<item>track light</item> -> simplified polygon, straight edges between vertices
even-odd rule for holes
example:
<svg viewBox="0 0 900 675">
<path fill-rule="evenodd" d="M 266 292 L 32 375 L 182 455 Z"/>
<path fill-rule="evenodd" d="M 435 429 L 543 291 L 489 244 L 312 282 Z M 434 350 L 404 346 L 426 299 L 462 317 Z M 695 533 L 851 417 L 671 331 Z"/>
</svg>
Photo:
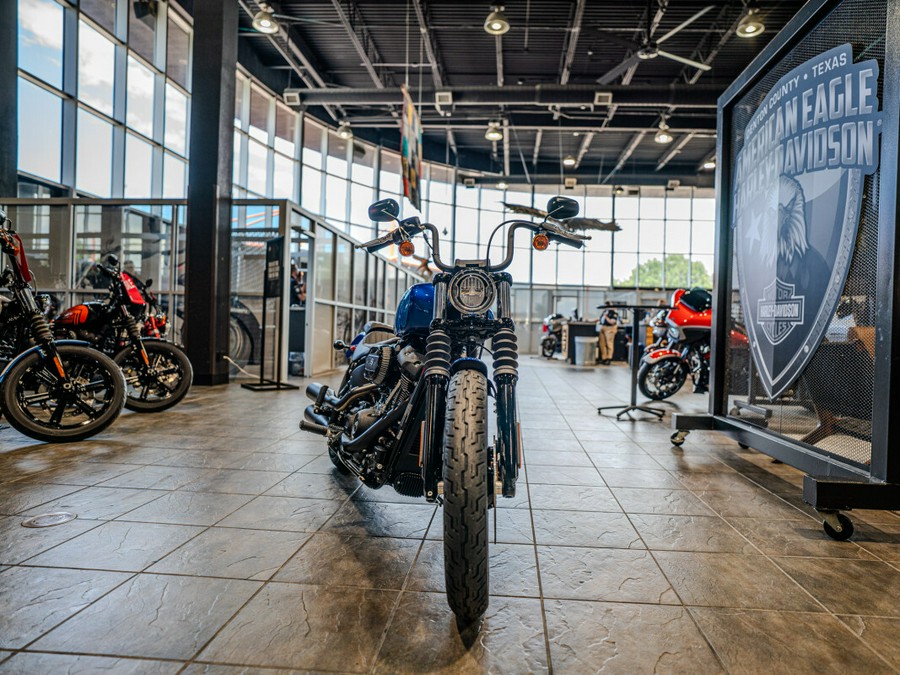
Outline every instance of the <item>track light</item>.
<svg viewBox="0 0 900 675">
<path fill-rule="evenodd" d="M 668 144 L 672 142 L 674 138 L 669 131 L 669 128 L 666 122 L 662 121 L 654 138 L 655 142 L 659 144 Z"/>
<path fill-rule="evenodd" d="M 624 190 L 621 186 L 617 186 L 614 190 L 614 194 L 618 196 L 624 195 L 625 191 Z"/>
<path fill-rule="evenodd" d="M 273 10 L 267 4 L 260 4 L 260 10 L 254 16 L 252 22 L 253 28 L 259 32 L 265 34 L 274 34 L 279 32 L 280 27 L 274 16 Z"/>
<path fill-rule="evenodd" d="M 746 13 L 739 23 L 735 31 L 738 37 L 745 38 L 751 38 L 757 36 L 765 31 L 765 26 L 758 14 L 758 9 L 748 7 Z"/>
<path fill-rule="evenodd" d="M 503 140 L 504 136 L 503 132 L 498 122 L 490 122 L 484 138 L 492 142 L 498 142 Z"/>
<path fill-rule="evenodd" d="M 565 167 L 574 167 L 576 164 L 576 158 L 571 155 L 567 155 L 562 162 Z"/>
<path fill-rule="evenodd" d="M 351 127 L 349 123 L 344 121 L 339 124 L 337 134 L 340 138 L 344 140 L 348 140 L 352 139 L 354 135 Z"/>
<path fill-rule="evenodd" d="M 495 5 L 485 21 L 484 25 L 484 29 L 489 35 L 499 36 L 508 32 L 511 27 L 505 15 L 503 5 Z"/>
<path fill-rule="evenodd" d="M 716 168 L 716 161 L 714 157 L 708 159 L 703 163 L 702 168 L 706 170 L 712 170 Z"/>
<path fill-rule="evenodd" d="M 507 182 L 503 181 L 501 181 L 496 184 L 497 189 L 502 190 L 507 190 L 509 186 Z"/>
</svg>

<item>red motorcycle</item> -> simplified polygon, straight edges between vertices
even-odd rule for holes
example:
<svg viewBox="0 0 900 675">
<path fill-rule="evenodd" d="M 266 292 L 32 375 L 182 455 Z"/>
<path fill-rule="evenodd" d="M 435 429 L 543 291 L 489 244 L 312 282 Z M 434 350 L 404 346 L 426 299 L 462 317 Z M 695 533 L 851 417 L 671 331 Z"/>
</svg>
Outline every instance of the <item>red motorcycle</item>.
<svg viewBox="0 0 900 675">
<path fill-rule="evenodd" d="M 642 395 L 654 400 L 662 400 L 675 394 L 683 386 L 689 373 L 693 380 L 695 393 L 703 393 L 708 390 L 712 304 L 711 294 L 704 289 L 696 288 L 691 290 L 679 289 L 673 293 L 670 303 L 671 308 L 660 313 L 655 321 L 654 332 L 655 342 L 646 349 L 638 374 L 638 385 Z"/>
<path fill-rule="evenodd" d="M 136 412 L 157 412 L 168 409 L 182 400 L 190 388 L 193 375 L 191 364 L 183 350 L 176 345 L 159 339 L 166 331 L 165 315 L 156 310 L 155 299 L 148 289 L 150 281 L 143 285 L 126 272 L 119 269 L 119 262 L 115 255 L 108 255 L 105 264 L 98 264 L 95 269 L 109 281 L 109 293 L 105 300 L 90 301 L 76 305 L 62 312 L 53 322 L 53 332 L 58 337 L 86 340 L 96 349 L 112 357 L 123 371 L 127 387 L 127 396 L 125 407 Z"/>
</svg>

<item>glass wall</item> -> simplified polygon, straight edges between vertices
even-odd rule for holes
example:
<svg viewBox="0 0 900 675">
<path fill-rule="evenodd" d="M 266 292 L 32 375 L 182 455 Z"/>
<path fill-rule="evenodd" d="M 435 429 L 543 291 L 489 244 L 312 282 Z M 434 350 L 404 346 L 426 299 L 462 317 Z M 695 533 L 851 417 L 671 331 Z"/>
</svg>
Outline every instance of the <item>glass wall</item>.
<svg viewBox="0 0 900 675">
<path fill-rule="evenodd" d="M 185 196 L 190 98 L 190 59 L 192 32 L 187 14 L 182 14 L 174 2 L 160 3 L 156 15 L 137 16 L 134 3 L 127 0 L 82 0 L 79 6 L 62 0 L 8 0 L 18 2 L 19 99 L 18 112 L 18 160 L 20 173 L 46 185 L 75 190 L 78 195 L 100 197 L 181 198 Z"/>
</svg>

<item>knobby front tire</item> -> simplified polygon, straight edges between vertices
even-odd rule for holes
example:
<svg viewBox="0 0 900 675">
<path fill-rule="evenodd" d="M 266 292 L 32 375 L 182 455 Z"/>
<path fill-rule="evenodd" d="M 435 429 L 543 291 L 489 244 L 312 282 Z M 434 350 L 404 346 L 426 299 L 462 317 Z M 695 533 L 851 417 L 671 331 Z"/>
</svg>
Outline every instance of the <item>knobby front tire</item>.
<svg viewBox="0 0 900 675">
<path fill-rule="evenodd" d="M 34 439 L 49 442 L 71 442 L 83 440 L 104 430 L 118 417 L 125 403 L 125 382 L 121 370 L 111 358 L 95 350 L 77 345 L 58 345 L 56 349 L 70 381 L 77 386 L 72 394 L 61 393 L 60 379 L 52 362 L 45 361 L 39 352 L 34 352 L 12 366 L 3 383 L 0 399 L 3 415 L 16 430 Z"/>
<path fill-rule="evenodd" d="M 488 509 L 490 488 L 488 476 L 487 379 L 480 371 L 464 370 L 453 375 L 448 386 L 446 422 L 443 443 L 443 497 L 445 582 L 448 604 L 461 622 L 468 624 L 480 618 L 487 609 L 489 600 Z"/>
</svg>

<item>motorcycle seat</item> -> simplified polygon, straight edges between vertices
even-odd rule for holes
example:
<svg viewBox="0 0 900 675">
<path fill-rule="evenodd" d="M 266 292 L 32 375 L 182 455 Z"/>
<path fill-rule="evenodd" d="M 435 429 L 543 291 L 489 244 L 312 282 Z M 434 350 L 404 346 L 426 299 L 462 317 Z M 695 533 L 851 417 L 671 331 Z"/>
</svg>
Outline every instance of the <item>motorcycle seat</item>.
<svg viewBox="0 0 900 675">
<path fill-rule="evenodd" d="M 388 324 L 376 321 L 370 321 L 365 324 L 362 331 L 367 334 L 371 332 L 385 332 L 393 334 L 394 332 L 394 327 Z"/>
</svg>

